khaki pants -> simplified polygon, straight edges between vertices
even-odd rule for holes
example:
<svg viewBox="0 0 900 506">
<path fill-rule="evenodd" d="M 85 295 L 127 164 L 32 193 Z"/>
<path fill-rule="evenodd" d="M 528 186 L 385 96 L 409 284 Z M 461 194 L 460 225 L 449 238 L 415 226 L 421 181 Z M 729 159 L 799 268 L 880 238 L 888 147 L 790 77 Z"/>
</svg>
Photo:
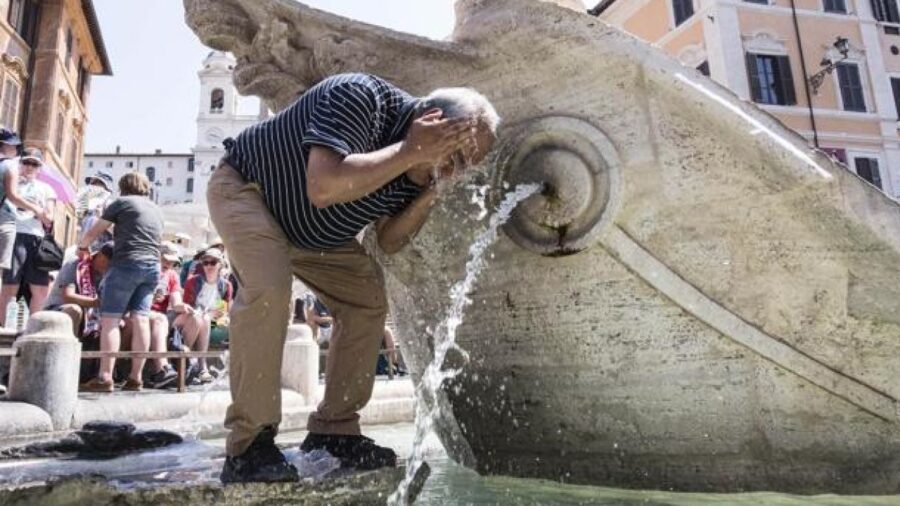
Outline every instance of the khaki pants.
<svg viewBox="0 0 900 506">
<path fill-rule="evenodd" d="M 334 250 L 318 251 L 305 250 L 292 245 L 264 203 L 256 186 L 245 182 L 232 166 L 222 163 L 210 178 L 207 195 L 211 217 L 225 245 L 240 286 L 231 314 L 230 333 L 230 382 L 232 402 L 226 415 L 225 425 L 230 431 L 226 447 L 229 455 L 241 455 L 264 427 L 278 425 L 281 419 L 280 373 L 287 324 L 291 315 L 291 275 L 299 277 L 329 308 L 335 320 L 326 366 L 324 398 L 308 421 L 308 430 L 317 433 L 355 435 L 360 433 L 358 411 L 371 399 L 375 370 L 387 309 L 382 275 L 377 265 L 355 240 Z"/>
</svg>

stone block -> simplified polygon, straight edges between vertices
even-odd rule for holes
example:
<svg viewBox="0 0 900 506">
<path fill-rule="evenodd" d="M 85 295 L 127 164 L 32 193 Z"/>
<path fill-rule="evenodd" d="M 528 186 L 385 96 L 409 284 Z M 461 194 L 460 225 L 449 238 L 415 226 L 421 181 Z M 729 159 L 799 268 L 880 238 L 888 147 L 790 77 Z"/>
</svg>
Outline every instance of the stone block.
<svg viewBox="0 0 900 506">
<path fill-rule="evenodd" d="M 319 368 L 319 347 L 313 339 L 311 330 L 306 324 L 289 325 L 287 339 L 285 344 L 281 375 L 282 386 L 300 393 L 304 398 L 307 404 L 315 403 L 315 395 L 318 384 Z"/>
</svg>

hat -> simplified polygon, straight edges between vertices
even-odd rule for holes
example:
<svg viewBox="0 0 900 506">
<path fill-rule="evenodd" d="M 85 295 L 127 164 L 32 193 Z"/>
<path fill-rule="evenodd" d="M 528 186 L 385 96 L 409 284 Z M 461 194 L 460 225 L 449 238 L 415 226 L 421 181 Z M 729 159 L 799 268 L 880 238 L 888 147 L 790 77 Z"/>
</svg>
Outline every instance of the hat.
<svg viewBox="0 0 900 506">
<path fill-rule="evenodd" d="M 216 248 L 224 248 L 224 243 L 221 237 L 216 237 L 210 242 L 209 247 Z"/>
<path fill-rule="evenodd" d="M 112 258 L 114 251 L 114 241 L 109 241 L 102 244 L 99 249 L 93 252 L 94 255 L 98 254 L 102 254 L 108 258 Z"/>
<path fill-rule="evenodd" d="M 222 261 L 224 257 L 222 251 L 217 248 L 213 248 L 206 249 L 201 256 L 201 260 L 204 258 L 209 257 L 213 258 L 217 260 Z"/>
<path fill-rule="evenodd" d="M 96 175 L 89 176 L 85 178 L 85 184 L 90 185 L 95 182 L 100 184 L 102 186 L 108 191 L 112 193 L 113 191 L 113 184 L 114 184 L 112 176 L 102 171 L 98 171 Z"/>
<path fill-rule="evenodd" d="M 43 164 L 43 154 L 41 150 L 37 148 L 27 148 L 22 152 L 22 156 L 20 158 L 20 162 L 24 162 L 28 160 L 36 161 L 40 164 Z"/>
<path fill-rule="evenodd" d="M 176 245 L 169 241 L 163 241 L 160 249 L 162 258 L 167 261 L 172 262 L 178 262 L 181 260 L 180 253 Z"/>
<path fill-rule="evenodd" d="M 17 146 L 22 144 L 21 140 L 16 133 L 6 128 L 0 127 L 0 143 L 4 143 L 9 145 L 13 145 Z"/>
</svg>

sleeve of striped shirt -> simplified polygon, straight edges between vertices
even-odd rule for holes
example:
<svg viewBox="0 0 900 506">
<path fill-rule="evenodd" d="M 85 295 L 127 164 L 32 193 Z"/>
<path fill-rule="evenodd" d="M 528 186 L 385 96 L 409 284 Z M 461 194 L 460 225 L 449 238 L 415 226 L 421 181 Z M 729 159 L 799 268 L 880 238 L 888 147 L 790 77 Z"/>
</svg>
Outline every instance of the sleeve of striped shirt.
<svg viewBox="0 0 900 506">
<path fill-rule="evenodd" d="M 347 82 L 339 84 L 324 92 L 315 105 L 303 141 L 304 146 L 318 145 L 329 148 L 345 156 L 355 153 L 364 153 L 370 151 L 374 145 L 373 140 L 380 138 L 381 134 L 378 118 L 379 112 L 379 103 L 378 96 L 373 88 L 358 82 Z"/>
</svg>

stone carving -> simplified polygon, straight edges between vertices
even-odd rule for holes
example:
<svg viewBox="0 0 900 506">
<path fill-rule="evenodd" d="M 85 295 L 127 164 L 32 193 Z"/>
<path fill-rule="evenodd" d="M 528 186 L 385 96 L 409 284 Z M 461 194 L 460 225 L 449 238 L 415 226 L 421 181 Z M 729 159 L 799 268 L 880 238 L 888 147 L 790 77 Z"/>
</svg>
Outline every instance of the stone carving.
<svg viewBox="0 0 900 506">
<path fill-rule="evenodd" d="M 237 78 L 242 91 L 256 93 L 278 109 L 329 72 L 357 70 L 378 73 L 417 94 L 438 86 L 470 85 L 489 95 L 504 118 L 498 150 L 472 177 L 471 184 L 490 186 L 490 202 L 497 202 L 508 184 L 540 179 L 545 190 L 522 205 L 491 252 L 491 260 L 471 296 L 473 303 L 458 333 L 458 343 L 470 353 L 463 372 L 446 390 L 438 432 L 453 457 L 481 472 L 636 487 L 688 490 L 780 490 L 796 492 L 895 493 L 900 489 L 900 339 L 900 205 L 818 151 L 770 116 L 652 48 L 587 15 L 537 0 L 459 0 L 452 40 L 437 42 L 347 20 L 291 2 L 275 0 L 185 0 L 189 23 L 206 43 L 235 53 L 249 76 Z M 468 245 L 479 229 L 469 189 L 460 187 L 442 201 L 415 241 L 398 255 L 381 258 L 409 364 L 419 372 L 431 355 L 433 316 L 441 314 L 449 287 L 462 276 Z M 234 12 L 236 25 L 219 24 Z"/>
</svg>

